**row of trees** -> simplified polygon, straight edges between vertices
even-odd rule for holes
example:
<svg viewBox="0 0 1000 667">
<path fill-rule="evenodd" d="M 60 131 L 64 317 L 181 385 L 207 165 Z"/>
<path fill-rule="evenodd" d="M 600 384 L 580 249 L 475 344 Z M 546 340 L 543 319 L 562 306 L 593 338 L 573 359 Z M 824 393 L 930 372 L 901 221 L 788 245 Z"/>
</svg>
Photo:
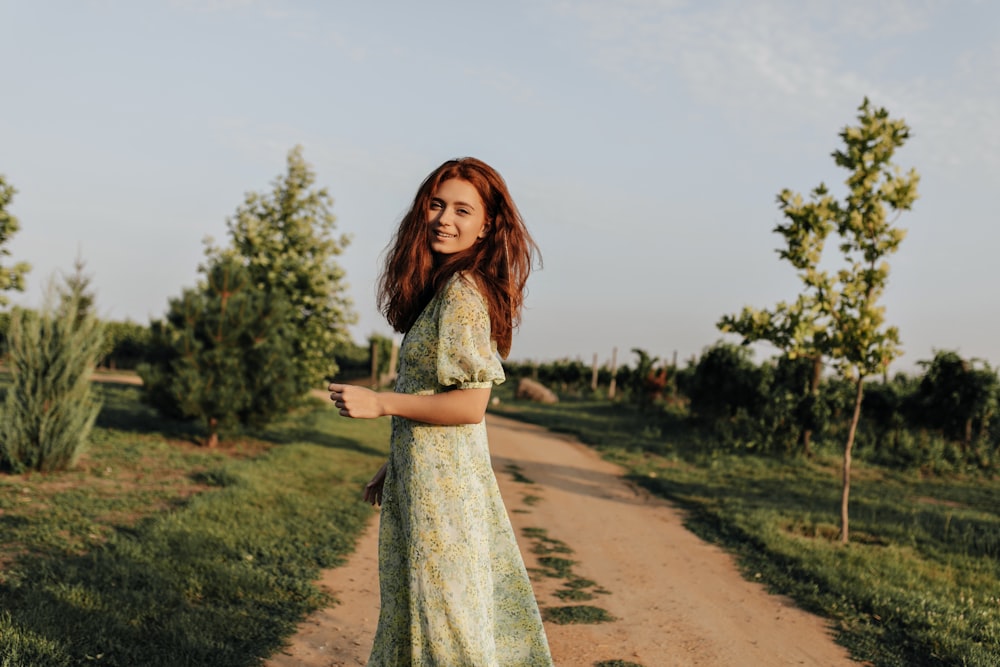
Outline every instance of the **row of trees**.
<svg viewBox="0 0 1000 667">
<path fill-rule="evenodd" d="M 287 155 L 287 169 L 265 193 L 250 193 L 227 222 L 228 244 L 218 247 L 208 238 L 198 284 L 170 300 L 165 316 L 144 327 L 127 322 L 104 325 L 94 315 L 94 299 L 80 259 L 73 274 L 64 277 L 58 292 L 37 311 L 17 309 L 1 321 L 3 350 L 15 377 L 5 404 L 0 464 L 7 469 L 56 469 L 73 464 L 99 407 L 89 394 L 89 377 L 99 360 L 109 366 L 136 367 L 143 380 L 145 400 L 166 416 L 200 420 L 208 432 L 208 446 L 243 425 L 262 425 L 284 412 L 306 392 L 337 372 L 338 351 L 354 352 L 347 326 L 355 321 L 344 273 L 336 261 L 350 240 L 336 234 L 328 191 L 316 187 L 314 174 L 297 146 Z M 8 253 L 1 246 L 18 228 L 18 221 L 6 210 L 15 191 L 0 177 L 0 258 Z M 0 291 L 23 288 L 27 265 L 0 266 Z M 71 444 L 53 437 L 52 420 L 57 418 L 78 434 Z"/>
<path fill-rule="evenodd" d="M 505 370 L 510 378 L 531 377 L 567 396 L 606 398 L 613 377 L 618 390 L 617 399 L 657 415 L 662 410 L 688 418 L 713 436 L 709 442 L 721 448 L 783 456 L 812 456 L 818 443 L 827 447 L 847 429 L 855 395 L 854 385 L 835 374 L 823 374 L 815 384 L 813 359 L 783 355 L 755 363 L 751 348 L 721 340 L 681 366 L 660 360 L 643 350 L 634 348 L 634 363 L 619 365 L 612 374 L 609 363 L 598 366 L 568 359 L 545 362 L 505 362 Z M 987 362 L 964 358 L 954 351 L 937 351 L 932 359 L 917 362 L 924 371 L 916 376 L 904 373 L 866 380 L 857 440 L 862 454 L 870 460 L 899 468 L 976 467 L 994 470 L 1000 467 L 1000 375 Z M 808 446 L 803 434 L 812 433 Z"/>
<path fill-rule="evenodd" d="M 797 377 L 805 370 L 809 379 L 805 412 L 796 420 L 803 445 L 807 450 L 814 433 L 811 413 L 819 411 L 818 392 L 824 367 L 832 367 L 840 379 L 853 387 L 852 406 L 843 448 L 841 520 L 841 540 L 847 543 L 849 532 L 848 509 L 852 455 L 860 419 L 866 378 L 883 374 L 900 354 L 898 329 L 885 323 L 884 309 L 879 302 L 887 284 L 889 271 L 888 257 L 897 251 L 906 233 L 894 225 L 899 213 L 910 209 L 916 200 L 919 175 L 912 169 L 905 173 L 892 161 L 895 153 L 910 137 L 910 128 L 903 120 L 891 118 L 886 109 L 873 107 L 866 97 L 858 109 L 857 124 L 841 130 L 842 147 L 831 153 L 836 165 L 847 171 L 845 198 L 838 200 L 822 182 L 806 197 L 786 189 L 776 198 L 784 219 L 774 230 L 785 243 L 778 251 L 780 258 L 791 264 L 803 286 L 793 301 L 779 303 L 771 309 L 745 308 L 739 314 L 723 316 L 717 324 L 721 331 L 738 335 L 744 344 L 767 342 L 780 350 L 786 363 L 779 363 L 775 371 Z M 711 387 L 750 400 L 753 395 L 750 386 L 737 385 L 737 378 L 729 378 L 731 386 Z M 841 254 L 832 261 L 823 252 L 829 239 L 834 239 Z M 692 388 L 693 403 L 701 390 L 696 383 Z M 648 365 L 649 359 L 640 356 L 639 365 Z M 712 355 L 708 355 L 701 363 L 712 363 Z"/>
</svg>

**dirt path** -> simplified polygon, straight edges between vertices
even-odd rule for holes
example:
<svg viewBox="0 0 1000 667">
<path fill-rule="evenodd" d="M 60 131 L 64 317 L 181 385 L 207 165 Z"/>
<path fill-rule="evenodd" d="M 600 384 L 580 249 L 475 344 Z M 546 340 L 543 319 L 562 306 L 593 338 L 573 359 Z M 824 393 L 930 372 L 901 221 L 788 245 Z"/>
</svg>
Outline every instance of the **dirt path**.
<svg viewBox="0 0 1000 667">
<path fill-rule="evenodd" d="M 810 665 L 829 667 L 854 665 L 844 649 L 835 644 L 824 620 L 796 609 L 788 599 L 767 594 L 763 586 L 743 580 L 729 555 L 695 537 L 683 527 L 681 511 L 622 480 L 620 470 L 574 440 L 549 433 L 540 428 L 489 414 L 488 423 L 495 471 L 529 569 L 539 565 L 531 547 L 538 541 L 523 536 L 524 528 L 544 529 L 550 545 L 562 543 L 572 550 L 572 573 L 608 591 L 590 602 L 568 603 L 553 595 L 566 581 L 540 576 L 534 583 L 541 608 L 585 603 L 603 608 L 619 620 L 598 624 L 545 625 L 554 659 L 558 667 L 592 667 L 596 662 L 617 659 L 649 667 Z M 301 627 L 288 648 L 272 657 L 266 667 L 332 667 L 365 665 L 378 616 L 377 547 L 377 519 L 373 519 L 346 565 L 324 573 L 322 583 L 340 603 L 312 615 Z"/>
</svg>

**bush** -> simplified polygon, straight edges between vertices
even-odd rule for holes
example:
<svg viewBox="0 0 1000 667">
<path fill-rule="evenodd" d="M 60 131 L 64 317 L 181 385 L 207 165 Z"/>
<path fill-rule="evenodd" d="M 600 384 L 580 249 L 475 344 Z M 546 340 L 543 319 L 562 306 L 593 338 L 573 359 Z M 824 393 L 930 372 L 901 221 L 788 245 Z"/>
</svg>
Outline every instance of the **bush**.
<svg viewBox="0 0 1000 667">
<path fill-rule="evenodd" d="M 99 365 L 112 370 L 134 370 L 148 358 L 150 341 L 150 328 L 130 321 L 105 323 L 105 344 L 102 349 Z"/>
<path fill-rule="evenodd" d="M 85 446 L 88 436 L 100 409 L 100 403 L 92 394 L 90 377 L 103 341 L 102 325 L 90 314 L 80 316 L 77 294 L 65 295 L 56 309 L 51 306 L 52 297 L 39 313 L 20 309 L 14 311 L 9 330 L 9 359 L 13 380 L 6 397 L 3 424 L 0 428 L 0 466 L 13 472 L 62 470 L 73 466 Z"/>
<path fill-rule="evenodd" d="M 220 438 L 234 433 L 239 425 L 263 426 L 292 405 L 307 389 L 296 372 L 296 364 L 288 331 L 290 324 L 288 304 L 278 292 L 269 294 L 252 287 L 247 270 L 232 260 L 223 260 L 208 269 L 208 281 L 202 290 L 186 290 L 180 298 L 172 300 L 165 321 L 155 321 L 152 326 L 149 361 L 138 368 L 145 390 L 145 400 L 165 416 L 200 420 L 208 431 L 207 446 L 214 446 Z"/>
</svg>

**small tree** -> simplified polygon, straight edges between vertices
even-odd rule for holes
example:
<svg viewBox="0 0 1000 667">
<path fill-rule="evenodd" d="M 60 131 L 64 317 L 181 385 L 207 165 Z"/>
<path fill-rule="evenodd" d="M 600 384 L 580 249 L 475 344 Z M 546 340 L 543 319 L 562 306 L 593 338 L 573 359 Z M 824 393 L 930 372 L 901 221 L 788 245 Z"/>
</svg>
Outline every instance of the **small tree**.
<svg viewBox="0 0 1000 667">
<path fill-rule="evenodd" d="M 831 359 L 839 372 L 854 385 L 854 407 L 844 450 L 842 471 L 841 540 L 845 543 L 850 539 L 848 510 L 852 450 L 860 415 L 865 377 L 883 373 L 900 352 L 897 328 L 885 326 L 884 309 L 878 302 L 887 284 L 889 268 L 885 258 L 897 250 L 905 234 L 888 218 L 886 208 L 899 212 L 910 209 L 917 196 L 918 174 L 913 170 L 904 176 L 891 160 L 895 152 L 909 138 L 909 127 L 901 120 L 891 119 L 884 108 L 873 109 L 866 97 L 859 109 L 857 126 L 846 126 L 840 134 L 845 147 L 832 153 L 836 164 L 850 172 L 845 182 L 849 191 L 843 203 L 836 200 L 822 183 L 813 190 L 810 202 L 786 189 L 777 198 L 788 223 L 775 228 L 785 239 L 786 247 L 778 252 L 796 268 L 805 288 L 794 304 L 781 303 L 772 311 L 745 308 L 739 317 L 724 317 L 719 328 L 741 334 L 745 341 L 769 340 L 789 354 Z M 826 239 L 832 231 L 836 231 L 844 265 L 834 274 L 819 267 Z"/>
<path fill-rule="evenodd" d="M 61 302 L 66 303 L 72 302 L 76 304 L 77 312 L 77 320 L 82 321 L 94 313 L 96 299 L 91 287 L 91 276 L 85 272 L 86 264 L 79 254 L 74 261 L 74 267 L 72 273 L 64 274 L 62 284 L 58 289 L 60 296 Z"/>
<path fill-rule="evenodd" d="M 350 241 L 347 236 L 334 237 L 335 219 L 331 211 L 333 201 L 325 189 L 314 189 L 315 175 L 303 158 L 301 146 L 288 153 L 286 174 L 275 181 L 270 194 L 250 193 L 228 224 L 231 246 L 225 249 L 206 247 L 206 253 L 213 262 L 225 255 L 235 257 L 248 269 L 251 282 L 255 287 L 289 301 L 292 324 L 288 331 L 296 364 L 295 376 L 303 390 L 336 373 L 335 352 L 350 341 L 348 326 L 356 321 L 343 270 L 335 261 Z"/>
<path fill-rule="evenodd" d="M 9 256 L 10 252 L 4 246 L 20 228 L 18 219 L 6 210 L 17 190 L 5 182 L 4 177 L 0 174 L 0 258 Z M 30 270 L 30 265 L 21 261 L 10 267 L 0 266 L 0 306 L 6 305 L 9 301 L 3 292 L 12 290 L 17 291 L 23 291 L 25 286 L 24 279 L 25 274 Z"/>
<path fill-rule="evenodd" d="M 240 425 L 264 425 L 284 411 L 298 398 L 289 330 L 288 306 L 279 294 L 268 294 L 254 287 L 246 270 L 235 259 L 224 259 L 208 268 L 204 290 L 186 290 L 180 298 L 171 300 L 165 320 L 152 322 L 149 361 L 139 366 L 147 402 L 169 417 L 199 419 L 208 431 L 207 446 L 212 447 Z"/>
<path fill-rule="evenodd" d="M 690 400 L 690 409 L 700 418 L 707 421 L 723 421 L 732 420 L 742 411 L 757 412 L 762 405 L 764 399 L 762 388 L 765 380 L 762 369 L 752 362 L 750 349 L 720 341 L 705 350 L 699 358 L 690 377 L 685 384 L 685 390 Z"/>
<path fill-rule="evenodd" d="M 953 351 L 937 351 L 932 361 L 919 362 L 926 370 L 918 386 L 915 397 L 919 409 L 920 421 L 931 428 L 940 429 L 945 436 L 961 442 L 966 454 L 974 436 L 974 425 L 978 424 L 978 432 L 980 436 L 988 430 L 990 421 L 998 409 L 997 391 L 1000 384 L 996 371 L 987 363 L 964 359 Z"/>
<path fill-rule="evenodd" d="M 16 309 L 13 315 L 8 336 L 9 358 L 13 381 L 6 398 L 3 424 L 0 428 L 0 465 L 16 473 L 27 470 L 56 471 L 72 467 L 85 447 L 89 433 L 100 410 L 100 402 L 92 393 L 91 375 L 103 342 L 102 326 L 91 313 L 80 317 L 79 302 L 74 292 L 64 292 L 63 298 L 56 303 L 51 293 L 40 312 Z"/>
</svg>

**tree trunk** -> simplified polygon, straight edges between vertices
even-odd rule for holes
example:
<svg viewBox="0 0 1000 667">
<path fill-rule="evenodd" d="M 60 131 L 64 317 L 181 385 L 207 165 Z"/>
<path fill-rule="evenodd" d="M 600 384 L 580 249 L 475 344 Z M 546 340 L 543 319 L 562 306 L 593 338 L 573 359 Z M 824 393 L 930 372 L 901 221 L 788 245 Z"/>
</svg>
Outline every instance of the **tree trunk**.
<svg viewBox="0 0 1000 667">
<path fill-rule="evenodd" d="M 847 544 L 849 540 L 849 518 L 848 507 L 850 487 L 851 465 L 851 456 L 857 428 L 859 422 L 863 393 L 863 386 L 864 376 L 859 374 L 857 383 L 855 403 L 847 441 L 845 445 L 843 463 L 843 474 L 841 508 L 841 529 L 840 540 L 842 544 Z"/>
<path fill-rule="evenodd" d="M 209 436 L 206 442 L 206 448 L 215 448 L 219 442 L 219 438 L 217 429 L 218 421 L 215 417 L 209 419 Z"/>
<path fill-rule="evenodd" d="M 611 371 L 611 376 L 608 393 L 608 399 L 612 401 L 615 397 L 616 391 L 616 381 L 617 363 L 616 359 L 617 353 L 617 347 L 614 347 L 612 352 Z"/>
</svg>

